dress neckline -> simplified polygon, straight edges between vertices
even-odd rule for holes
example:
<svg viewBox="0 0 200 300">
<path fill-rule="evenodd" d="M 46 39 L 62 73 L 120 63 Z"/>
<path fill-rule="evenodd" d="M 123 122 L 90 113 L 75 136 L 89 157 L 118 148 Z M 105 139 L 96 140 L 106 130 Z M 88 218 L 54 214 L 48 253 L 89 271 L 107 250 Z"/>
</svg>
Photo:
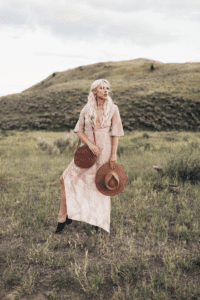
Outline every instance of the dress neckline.
<svg viewBox="0 0 200 300">
<path fill-rule="evenodd" d="M 104 108 L 99 109 L 95 108 L 96 111 L 102 111 L 103 109 Z"/>
</svg>

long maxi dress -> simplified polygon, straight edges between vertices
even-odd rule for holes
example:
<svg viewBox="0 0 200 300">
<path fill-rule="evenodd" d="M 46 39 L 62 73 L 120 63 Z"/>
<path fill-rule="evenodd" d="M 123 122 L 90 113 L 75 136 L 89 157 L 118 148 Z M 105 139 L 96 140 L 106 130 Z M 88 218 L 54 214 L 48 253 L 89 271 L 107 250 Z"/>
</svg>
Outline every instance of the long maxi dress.
<svg viewBox="0 0 200 300">
<path fill-rule="evenodd" d="M 116 104 L 112 103 L 108 119 L 101 128 L 100 122 L 94 126 L 96 145 L 99 149 L 100 155 L 94 165 L 87 169 L 79 168 L 74 162 L 74 158 L 63 173 L 66 201 L 67 212 L 60 210 L 59 215 L 60 222 L 64 222 L 66 218 L 66 214 L 68 214 L 68 218 L 73 220 L 82 221 L 102 228 L 110 234 L 110 217 L 111 205 L 110 196 L 106 196 L 99 192 L 95 183 L 95 178 L 97 171 L 102 165 L 110 160 L 112 144 L 111 136 L 120 136 L 124 136 L 124 132 L 118 107 Z M 74 129 L 75 133 L 82 130 L 92 143 L 95 144 L 93 134 L 91 123 L 85 120 L 86 106 L 84 106 L 80 114 L 79 119 Z M 80 146 L 84 145 L 82 140 Z M 110 128 L 111 130 L 111 135 L 110 134 Z"/>
</svg>

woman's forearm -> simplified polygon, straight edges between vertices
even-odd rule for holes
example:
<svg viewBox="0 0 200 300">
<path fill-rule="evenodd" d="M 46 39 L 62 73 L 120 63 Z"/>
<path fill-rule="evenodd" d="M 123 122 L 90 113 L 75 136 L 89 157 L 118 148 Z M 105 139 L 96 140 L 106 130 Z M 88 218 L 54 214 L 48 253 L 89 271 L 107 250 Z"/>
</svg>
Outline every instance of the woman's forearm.
<svg viewBox="0 0 200 300">
<path fill-rule="evenodd" d="M 76 132 L 77 135 L 81 140 L 84 144 L 88 145 L 88 148 L 92 143 L 89 139 L 84 133 L 83 131 L 78 131 L 80 132 Z"/>
<path fill-rule="evenodd" d="M 117 154 L 118 140 L 118 136 L 112 136 L 112 144 L 111 155 Z"/>
<path fill-rule="evenodd" d="M 79 138 L 80 138 L 83 143 L 88 145 L 89 147 L 92 143 L 93 144 L 89 139 L 84 133 L 83 131 L 80 131 L 76 133 Z M 111 155 L 116 155 L 117 153 L 118 141 L 118 137 L 116 136 L 112 136 L 112 142 Z"/>
</svg>

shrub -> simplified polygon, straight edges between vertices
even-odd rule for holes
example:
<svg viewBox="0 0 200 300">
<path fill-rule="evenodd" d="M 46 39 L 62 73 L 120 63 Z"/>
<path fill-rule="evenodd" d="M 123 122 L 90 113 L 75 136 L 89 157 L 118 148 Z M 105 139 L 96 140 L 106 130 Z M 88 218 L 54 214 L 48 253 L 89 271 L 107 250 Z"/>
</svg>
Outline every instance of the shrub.
<svg viewBox="0 0 200 300">
<path fill-rule="evenodd" d="M 55 145 L 52 149 L 52 154 L 55 155 L 59 155 L 61 153 L 60 149 L 58 149 Z"/>
<path fill-rule="evenodd" d="M 47 145 L 48 141 L 47 143 L 46 139 L 42 139 L 41 137 L 38 137 L 38 141 L 37 144 L 40 148 L 41 147 L 42 150 L 46 150 L 48 146 Z"/>
<path fill-rule="evenodd" d="M 164 125 L 171 126 L 172 125 L 171 121 L 170 121 L 165 117 L 163 117 L 162 122 Z"/>
<path fill-rule="evenodd" d="M 144 117 L 139 117 L 138 119 L 140 123 L 145 123 L 145 121 Z"/>
<path fill-rule="evenodd" d="M 41 129 L 46 129 L 48 126 L 48 124 L 47 124 L 41 123 L 43 124 L 38 124 L 37 127 Z"/>
<path fill-rule="evenodd" d="M 51 143 L 47 142 L 46 145 L 45 149 L 43 150 L 47 150 L 48 155 L 53 155 L 51 154 L 55 155 L 59 155 L 61 152 L 60 153 L 60 149 L 56 148 L 58 147 L 56 146 Z"/>
<path fill-rule="evenodd" d="M 140 112 L 136 112 L 133 114 L 137 117 L 140 117 L 142 114 Z"/>
<path fill-rule="evenodd" d="M 77 147 L 77 146 L 79 139 L 77 135 L 72 131 L 74 130 L 70 130 L 70 131 L 66 136 L 67 139 L 69 143 L 68 146 L 69 149 L 72 150 Z"/>
<path fill-rule="evenodd" d="M 62 138 L 57 138 L 53 143 L 53 144 L 48 141 L 47 140 L 47 139 L 40 137 L 38 137 L 38 140 L 37 145 L 43 150 L 47 150 L 48 155 L 54 154 L 57 155 L 61 154 L 65 149 L 66 149 L 67 145 L 69 150 L 74 152 L 77 146 L 78 140 L 77 136 L 71 132 L 70 133 L 69 135 L 68 133 L 66 139 Z"/>
<path fill-rule="evenodd" d="M 182 126 L 184 129 L 188 129 L 188 125 L 185 121 L 182 125 Z"/>
<path fill-rule="evenodd" d="M 65 150 L 67 145 L 69 145 L 69 141 L 68 139 L 58 138 L 53 142 L 54 146 L 57 146 L 58 150 L 59 148 L 61 153 Z"/>
<path fill-rule="evenodd" d="M 161 131 L 162 128 L 161 125 L 157 124 L 155 124 L 155 130 L 160 131 Z"/>
<path fill-rule="evenodd" d="M 49 155 L 51 155 L 54 147 L 52 144 L 48 144 L 47 149 L 48 156 Z"/>
<path fill-rule="evenodd" d="M 144 122 L 145 126 L 152 128 L 154 128 L 153 122 L 151 120 L 147 120 Z"/>
<path fill-rule="evenodd" d="M 180 122 L 176 122 L 173 124 L 177 127 L 175 128 L 180 128 L 181 125 Z"/>
<path fill-rule="evenodd" d="M 135 119 L 134 118 L 130 118 L 129 120 L 130 124 L 134 124 L 135 123 Z"/>
<path fill-rule="evenodd" d="M 148 107 L 150 106 L 146 107 L 146 112 L 151 112 L 153 110 L 152 107 Z"/>
<path fill-rule="evenodd" d="M 149 136 L 146 132 L 143 134 L 143 138 L 149 138 Z"/>
<path fill-rule="evenodd" d="M 191 125 L 194 125 L 195 124 L 193 120 L 192 119 L 188 119 L 188 123 Z M 192 126 L 191 128 L 193 128 Z"/>
<path fill-rule="evenodd" d="M 175 102 L 171 101 L 168 105 L 172 108 L 174 108 L 178 107 L 179 104 Z"/>
<path fill-rule="evenodd" d="M 170 156 L 170 157 L 166 163 L 165 170 L 165 175 L 170 177 L 171 179 L 177 177 L 178 180 L 184 182 L 188 180 L 192 183 L 194 183 L 198 181 L 200 181 L 200 151 L 198 150 L 197 149 L 198 145 L 194 143 L 193 143 L 186 146 L 182 146 L 179 150 L 174 152 L 174 154 Z"/>
<path fill-rule="evenodd" d="M 154 119 L 154 114 L 152 112 L 148 112 L 144 115 L 148 118 L 150 117 Z"/>
</svg>

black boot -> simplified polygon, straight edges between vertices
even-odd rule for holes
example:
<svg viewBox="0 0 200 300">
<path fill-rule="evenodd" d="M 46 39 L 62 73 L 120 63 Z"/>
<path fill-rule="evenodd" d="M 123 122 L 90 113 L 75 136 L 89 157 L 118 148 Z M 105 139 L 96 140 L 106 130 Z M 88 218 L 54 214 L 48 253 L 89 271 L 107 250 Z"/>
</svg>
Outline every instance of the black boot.
<svg viewBox="0 0 200 300">
<path fill-rule="evenodd" d="M 67 225 L 71 224 L 72 220 L 70 219 L 68 219 L 68 215 L 67 214 L 66 221 L 61 223 L 59 221 L 57 227 L 55 234 L 60 233 L 61 233 L 61 232 L 64 228 L 67 223 Z"/>
<path fill-rule="evenodd" d="M 64 228 L 66 224 L 66 221 L 62 223 L 58 222 L 57 228 L 55 232 L 55 234 L 60 233 L 61 233 L 61 232 Z"/>
<path fill-rule="evenodd" d="M 66 218 L 66 223 L 67 225 L 71 224 L 72 220 L 70 219 L 68 219 L 68 214 Z"/>
<path fill-rule="evenodd" d="M 96 232 L 99 232 L 99 227 L 97 226 L 92 225 L 92 229 L 94 229 L 95 227 Z"/>
</svg>

